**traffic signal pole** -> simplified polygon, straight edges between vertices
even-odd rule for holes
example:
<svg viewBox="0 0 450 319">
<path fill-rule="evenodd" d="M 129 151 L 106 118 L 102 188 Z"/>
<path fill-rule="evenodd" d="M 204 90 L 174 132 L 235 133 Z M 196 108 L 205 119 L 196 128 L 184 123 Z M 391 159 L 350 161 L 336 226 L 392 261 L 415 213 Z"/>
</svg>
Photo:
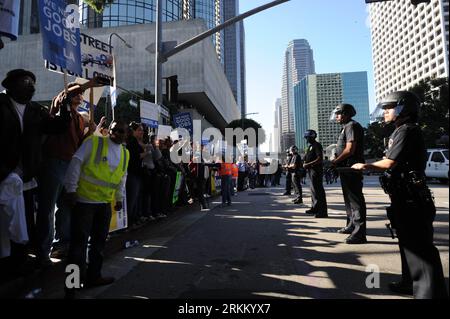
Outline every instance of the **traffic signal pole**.
<svg viewBox="0 0 450 319">
<path fill-rule="evenodd" d="M 162 0 L 156 0 L 157 11 L 156 24 L 156 39 L 155 62 L 155 104 L 160 105 L 162 104 L 162 65 L 163 61 L 162 56 L 163 52 L 162 51 Z"/>
<path fill-rule="evenodd" d="M 216 27 L 198 35 L 191 39 L 184 42 L 172 49 L 163 53 L 162 46 L 162 0 L 156 0 L 157 2 L 156 40 L 155 67 L 155 104 L 161 105 L 162 101 L 162 64 L 167 61 L 168 58 L 199 42 L 217 32 L 248 17 L 265 10 L 289 1 L 291 0 L 276 0 L 251 10 L 235 17 L 217 26 Z"/>
</svg>

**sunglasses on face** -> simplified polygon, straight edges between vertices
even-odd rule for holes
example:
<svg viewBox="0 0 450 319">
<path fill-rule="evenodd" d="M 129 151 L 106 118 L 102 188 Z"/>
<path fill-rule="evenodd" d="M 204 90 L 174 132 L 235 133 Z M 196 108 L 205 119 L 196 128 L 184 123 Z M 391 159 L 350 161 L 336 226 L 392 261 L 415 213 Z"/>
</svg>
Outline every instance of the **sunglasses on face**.
<svg viewBox="0 0 450 319">
<path fill-rule="evenodd" d="M 115 129 L 111 131 L 114 133 L 123 134 L 127 133 L 126 132 L 126 130 L 122 129 Z"/>
</svg>

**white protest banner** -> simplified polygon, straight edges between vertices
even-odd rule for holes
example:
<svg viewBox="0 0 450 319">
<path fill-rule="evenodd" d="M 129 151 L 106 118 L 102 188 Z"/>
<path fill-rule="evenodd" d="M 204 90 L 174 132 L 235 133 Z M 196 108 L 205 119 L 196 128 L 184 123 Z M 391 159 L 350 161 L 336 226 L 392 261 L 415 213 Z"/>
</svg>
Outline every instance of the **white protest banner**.
<svg viewBox="0 0 450 319">
<path fill-rule="evenodd" d="M 178 131 L 179 130 L 173 130 L 170 135 L 171 140 L 173 141 L 178 140 L 180 139 L 180 135 Z"/>
<path fill-rule="evenodd" d="M 158 128 L 159 110 L 158 105 L 155 104 L 144 100 L 140 100 L 140 113 L 141 121 L 147 125 L 152 128 Z"/>
<path fill-rule="evenodd" d="M 117 90 L 116 81 L 112 81 L 112 86 L 110 86 L 110 91 L 111 107 L 113 110 L 116 106 L 117 102 Z M 113 79 L 117 78 L 116 77 L 116 58 L 113 54 Z M 113 113 L 114 115 L 114 112 Z"/>
<path fill-rule="evenodd" d="M 157 139 L 165 139 L 171 135 L 172 128 L 173 127 L 164 125 L 160 125 L 159 124 L 158 129 Z"/>
<path fill-rule="evenodd" d="M 111 204 L 111 209 L 112 213 L 111 218 L 109 231 L 110 233 L 116 231 L 127 228 L 128 226 L 127 206 L 126 199 L 126 194 L 123 195 L 125 195 L 123 199 L 122 206 L 122 210 L 118 211 L 115 210 L 115 207 L 116 203 L 114 200 Z"/>
<path fill-rule="evenodd" d="M 20 0 L 0 0 L 0 36 L 4 36 L 9 38 L 12 40 L 16 40 L 18 35 L 19 22 L 20 12 Z"/>
<path fill-rule="evenodd" d="M 87 79 L 91 79 L 98 76 L 114 80 L 113 61 L 113 57 L 109 50 L 109 45 L 99 40 L 85 34 L 81 32 L 80 36 L 81 44 L 81 58 L 82 70 L 81 74 L 75 74 L 68 69 L 67 73 L 72 76 L 75 76 Z M 45 65 L 48 70 L 60 73 L 64 73 L 64 69 L 50 62 L 46 61 Z"/>
</svg>

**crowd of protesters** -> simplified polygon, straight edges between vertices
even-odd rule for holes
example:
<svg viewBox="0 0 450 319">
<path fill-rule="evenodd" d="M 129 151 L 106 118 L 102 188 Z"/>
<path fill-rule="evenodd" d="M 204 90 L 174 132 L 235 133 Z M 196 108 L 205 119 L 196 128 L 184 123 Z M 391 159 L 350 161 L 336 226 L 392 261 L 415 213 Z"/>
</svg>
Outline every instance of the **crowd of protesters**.
<svg viewBox="0 0 450 319">
<path fill-rule="evenodd" d="M 261 169 L 270 163 L 252 162 L 241 156 L 234 163 L 224 164 L 204 161 L 201 155 L 205 146 L 198 143 L 190 144 L 190 162 L 176 164 L 170 158 L 171 151 L 184 145 L 184 140 L 174 141 L 169 137 L 161 138 L 143 123 L 116 121 L 107 126 L 104 116 L 97 126 L 87 112 L 79 112 L 85 90 L 101 85 L 95 78 L 85 84 L 70 83 L 65 90 L 54 96 L 50 108 L 31 101 L 35 92 L 36 78 L 32 72 L 20 68 L 9 72 L 1 84 L 6 90 L 0 93 L 0 146 L 7 151 L 0 159 L 0 264 L 2 279 L 28 274 L 37 269 L 47 268 L 53 264 L 52 258 L 65 258 L 86 268 L 89 282 L 93 285 L 109 284 L 111 279 L 101 277 L 102 253 L 108 234 L 112 203 L 117 210 L 122 209 L 122 199 L 126 196 L 128 227 L 125 231 L 134 230 L 152 221 L 164 218 L 179 206 L 191 205 L 197 202 L 203 211 L 209 210 L 208 198 L 222 191 L 222 203 L 231 205 L 231 197 L 237 192 L 250 188 L 280 185 L 282 170 L 280 163 L 275 174 L 269 175 L 260 174 Z M 87 246 L 90 237 L 89 268 L 85 263 Z"/>
</svg>

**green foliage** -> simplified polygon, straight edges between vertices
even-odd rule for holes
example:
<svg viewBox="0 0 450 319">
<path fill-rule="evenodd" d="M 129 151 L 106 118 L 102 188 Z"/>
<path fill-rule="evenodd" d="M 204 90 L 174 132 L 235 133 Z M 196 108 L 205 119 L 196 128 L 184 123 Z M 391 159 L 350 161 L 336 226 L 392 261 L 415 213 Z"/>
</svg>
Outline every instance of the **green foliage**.
<svg viewBox="0 0 450 319">
<path fill-rule="evenodd" d="M 364 129 L 365 133 L 365 138 L 364 142 L 365 148 L 366 153 L 369 158 L 374 158 L 378 159 L 384 157 L 384 152 L 386 145 L 387 140 L 393 131 L 395 126 L 391 125 L 387 125 L 377 122 L 373 122 L 375 123 L 370 124 L 367 129 Z"/>
<path fill-rule="evenodd" d="M 99 13 L 103 12 L 103 11 L 105 7 L 106 6 L 113 3 L 115 1 L 113 0 L 84 0 L 84 2 L 97 12 Z"/>
<path fill-rule="evenodd" d="M 227 128 L 233 128 L 231 129 L 242 128 L 245 132 L 245 129 L 249 128 L 253 128 L 254 129 L 257 134 L 258 132 L 258 129 L 262 129 L 262 134 L 260 135 L 258 134 L 256 144 L 257 142 L 257 146 L 264 143 L 266 138 L 265 133 L 265 132 L 260 124 L 254 120 L 245 118 L 246 119 L 241 119 L 235 120 L 231 122 L 228 124 Z M 235 142 L 234 145 L 235 147 Z"/>
<path fill-rule="evenodd" d="M 419 122 L 423 132 L 426 146 L 430 148 L 437 146 L 437 141 L 442 137 L 449 134 L 449 103 L 448 80 L 447 78 L 440 78 L 436 79 L 427 79 L 423 80 L 418 84 L 410 89 L 410 91 L 418 95 L 422 102 L 421 112 Z"/>
<path fill-rule="evenodd" d="M 410 91 L 416 93 L 422 102 L 421 112 L 419 122 L 424 136 L 426 148 L 438 147 L 442 141 L 446 141 L 448 148 L 449 120 L 449 103 L 448 78 L 428 79 L 419 82 L 419 83 L 410 89 Z M 385 139 L 388 138 L 393 131 L 393 126 L 388 126 L 376 122 L 369 125 L 365 132 L 365 148 L 367 155 L 371 158 L 382 158 L 385 147 Z"/>
</svg>

